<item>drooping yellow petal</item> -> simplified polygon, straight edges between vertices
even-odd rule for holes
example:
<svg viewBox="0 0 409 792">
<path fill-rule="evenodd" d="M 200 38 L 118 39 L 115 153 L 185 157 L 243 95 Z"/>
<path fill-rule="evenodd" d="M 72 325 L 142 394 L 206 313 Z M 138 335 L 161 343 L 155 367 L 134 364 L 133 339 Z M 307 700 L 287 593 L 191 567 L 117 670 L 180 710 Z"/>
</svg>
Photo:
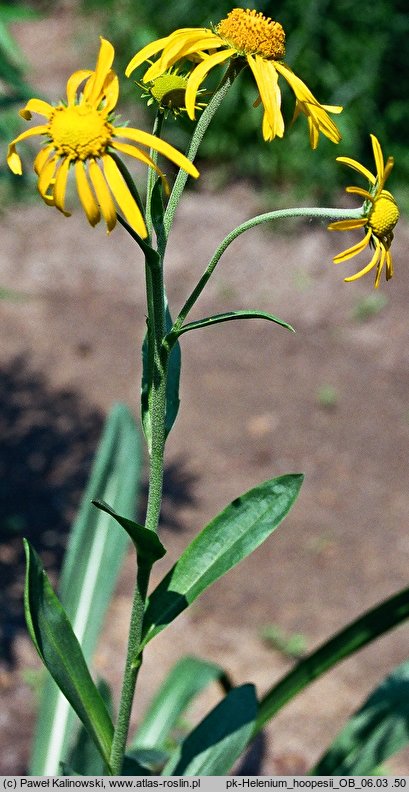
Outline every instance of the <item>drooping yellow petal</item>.
<svg viewBox="0 0 409 792">
<path fill-rule="evenodd" d="M 58 157 L 59 156 L 55 155 L 44 164 L 39 174 L 37 185 L 38 190 L 43 199 L 46 199 L 50 200 L 50 196 L 47 196 L 47 191 L 54 180 L 54 176 L 56 169 L 58 161 Z M 54 198 L 52 195 L 51 200 L 52 204 L 54 204 Z"/>
<path fill-rule="evenodd" d="M 286 80 L 292 89 L 299 103 L 298 111 L 303 112 L 307 117 L 311 117 L 313 125 L 333 142 L 338 143 L 342 137 L 336 125 L 329 116 L 324 106 L 320 104 L 309 89 L 297 75 L 283 62 L 276 61 L 274 64 L 276 69 Z M 314 143 L 316 148 L 316 134 L 311 135 L 313 127 L 309 124 L 310 130 L 311 143 Z M 335 112 L 339 112 L 343 109 L 336 106 Z"/>
<path fill-rule="evenodd" d="M 75 174 L 78 194 L 83 208 L 89 223 L 94 227 L 100 220 L 100 212 L 93 193 L 88 182 L 84 162 L 78 159 L 75 163 Z"/>
<path fill-rule="evenodd" d="M 47 102 L 43 100 L 35 98 L 31 98 L 27 103 L 24 108 L 19 111 L 19 115 L 26 120 L 31 120 L 32 114 L 33 112 L 44 116 L 48 119 L 54 108 Z"/>
<path fill-rule="evenodd" d="M 47 132 L 48 127 L 45 125 L 38 125 L 27 130 L 18 136 L 9 144 L 8 148 L 7 161 L 8 165 L 14 174 L 18 175 L 22 175 L 22 168 L 20 156 L 16 153 L 16 144 L 32 136 L 44 134 Z"/>
<path fill-rule="evenodd" d="M 41 149 L 36 156 L 33 164 L 33 168 L 36 174 L 38 175 L 44 166 L 48 158 L 53 150 L 53 146 L 49 145 Z"/>
<path fill-rule="evenodd" d="M 265 140 L 271 140 L 277 136 L 282 137 L 284 132 L 284 123 L 281 111 L 281 94 L 278 84 L 278 75 L 273 62 L 268 61 L 257 55 L 247 55 L 247 60 L 253 73 L 264 109 L 266 117 L 263 121 L 263 136 Z"/>
<path fill-rule="evenodd" d="M 364 166 L 360 163 L 355 160 L 348 157 L 340 156 L 336 158 L 337 161 L 347 165 L 365 177 L 373 186 L 376 180 L 374 175 Z"/>
<path fill-rule="evenodd" d="M 342 231 L 353 230 L 362 227 L 367 224 L 367 217 L 362 217 L 364 218 L 350 219 L 336 221 L 327 226 L 328 230 Z"/>
<path fill-rule="evenodd" d="M 357 273 L 344 279 L 346 283 L 347 282 L 351 282 L 356 280 L 368 273 L 377 263 L 379 257 L 380 251 L 380 247 L 378 244 L 371 260 L 368 265 L 367 265 L 361 270 Z"/>
<path fill-rule="evenodd" d="M 381 244 L 381 257 L 379 262 L 377 266 L 377 271 L 374 286 L 376 288 L 378 288 L 380 281 L 381 275 L 385 260 L 386 256 L 386 250 Z M 386 278 L 388 281 L 388 271 L 386 271 Z"/>
<path fill-rule="evenodd" d="M 340 263 L 358 254 L 364 250 L 368 244 L 372 233 L 371 229 L 369 229 L 364 238 L 354 245 L 333 258 L 334 263 Z"/>
<path fill-rule="evenodd" d="M 115 136 L 120 136 L 134 141 L 139 144 L 147 146 L 157 151 L 168 158 L 194 178 L 198 177 L 199 173 L 196 167 L 182 154 L 176 149 L 165 141 L 151 134 L 135 128 L 121 127 L 115 127 Z"/>
<path fill-rule="evenodd" d="M 386 251 L 386 279 L 387 281 L 391 279 L 393 277 L 394 271 L 393 267 L 392 258 L 390 251 Z"/>
<path fill-rule="evenodd" d="M 107 227 L 107 233 L 110 233 L 116 225 L 116 211 L 114 203 L 112 199 L 110 191 L 106 181 L 99 167 L 95 160 L 91 159 L 89 162 L 89 175 Z"/>
<path fill-rule="evenodd" d="M 111 141 L 111 147 L 140 161 L 149 167 L 152 167 L 160 177 L 166 194 L 169 194 L 170 190 L 166 177 L 162 171 L 150 156 L 141 150 L 130 144 L 115 141 Z"/>
<path fill-rule="evenodd" d="M 114 48 L 109 41 L 101 37 L 99 42 L 101 42 L 95 71 L 85 85 L 83 94 L 86 102 L 93 106 L 98 106 L 101 99 L 102 89 L 105 81 L 111 69 L 115 53 Z"/>
<path fill-rule="evenodd" d="M 79 70 L 73 73 L 68 80 L 66 85 L 66 89 L 67 99 L 68 105 L 75 105 L 76 96 L 78 89 L 82 82 L 83 82 L 93 74 L 92 70 L 86 70 L 82 69 L 84 70 Z"/>
<path fill-rule="evenodd" d="M 130 226 L 137 232 L 140 237 L 147 238 L 147 230 L 140 210 L 130 192 L 115 162 L 109 155 L 103 155 L 102 159 L 105 176 L 114 197 Z"/>
<path fill-rule="evenodd" d="M 65 210 L 64 206 L 68 173 L 70 162 L 69 158 L 67 157 L 63 159 L 63 160 L 57 172 L 53 191 L 54 205 L 66 216 L 70 216 L 71 213 Z"/>
<path fill-rule="evenodd" d="M 194 68 L 188 79 L 185 95 L 185 104 L 188 116 L 193 120 L 195 117 L 195 109 L 197 94 L 199 88 L 208 73 L 213 67 L 218 65 L 228 59 L 235 51 L 231 49 L 227 49 L 213 54 Z"/>
</svg>

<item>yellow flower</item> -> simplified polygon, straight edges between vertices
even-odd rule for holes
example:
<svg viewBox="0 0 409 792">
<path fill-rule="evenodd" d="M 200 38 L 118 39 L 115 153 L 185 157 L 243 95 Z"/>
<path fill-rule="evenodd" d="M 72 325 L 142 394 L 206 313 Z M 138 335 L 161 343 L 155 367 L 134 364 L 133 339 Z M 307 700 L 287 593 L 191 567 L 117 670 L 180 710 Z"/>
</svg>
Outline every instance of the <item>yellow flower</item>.
<svg viewBox="0 0 409 792">
<path fill-rule="evenodd" d="M 16 144 L 34 135 L 45 136 L 44 144 L 34 160 L 34 169 L 38 176 L 38 190 L 46 203 L 55 207 L 68 216 L 65 206 L 65 197 L 68 173 L 73 165 L 78 194 L 89 223 L 94 227 L 103 215 L 108 233 L 115 227 L 117 216 L 114 200 L 132 228 L 143 238 L 148 235 L 141 212 L 124 179 L 115 159 L 117 152 L 131 156 L 156 170 L 164 180 L 162 172 L 147 153 L 140 149 L 139 145 L 154 149 L 196 178 L 199 174 L 195 166 L 173 147 L 157 137 L 135 128 L 115 125 L 112 113 L 118 101 L 119 89 L 118 78 L 111 68 L 114 57 L 114 49 L 110 42 L 102 38 L 95 71 L 85 70 L 76 71 L 69 78 L 66 86 L 67 100 L 54 106 L 40 99 L 31 98 L 19 114 L 29 121 L 33 112 L 45 117 L 46 123 L 31 128 L 14 139 L 9 146 L 7 159 L 9 167 L 17 175 L 22 173 L 21 160 L 16 150 Z M 82 93 L 78 90 L 83 83 Z"/>
<path fill-rule="evenodd" d="M 347 157 L 338 157 L 337 160 L 349 166 L 367 178 L 369 182 L 369 190 L 354 186 L 345 188 L 347 192 L 359 195 L 365 199 L 363 207 L 364 218 L 336 221 L 328 226 L 329 230 L 338 230 L 342 231 L 365 227 L 365 236 L 361 241 L 334 257 L 334 263 L 340 263 L 360 253 L 370 244 L 374 251 L 373 255 L 369 263 L 361 270 L 352 276 L 345 278 L 345 281 L 354 281 L 376 267 L 375 288 L 379 286 L 382 270 L 385 264 L 386 281 L 393 277 L 393 267 L 390 249 L 393 238 L 393 230 L 399 218 L 399 210 L 396 202 L 392 194 L 383 188 L 394 164 L 393 158 L 389 156 L 385 165 L 380 143 L 375 135 L 371 135 L 372 146 L 376 168 L 376 176 L 358 162 Z"/>
<path fill-rule="evenodd" d="M 264 140 L 271 141 L 277 136 L 282 138 L 284 131 L 284 122 L 281 111 L 281 93 L 278 83 L 279 74 L 286 79 L 296 97 L 295 116 L 302 112 L 308 119 L 311 146 L 316 149 L 320 131 L 336 144 L 341 138 L 339 131 L 327 112 L 340 113 L 342 107 L 321 105 L 302 81 L 292 71 L 283 60 L 285 53 L 285 32 L 280 24 L 253 10 L 236 8 L 212 30 L 205 28 L 186 28 L 177 30 L 169 36 L 150 43 L 132 58 L 126 70 L 127 77 L 140 65 L 161 51 L 161 56 L 149 68 L 144 76 L 144 83 L 154 80 L 170 67 L 183 59 L 199 60 L 188 78 L 186 93 L 186 109 L 190 118 L 194 120 L 196 96 L 200 86 L 212 68 L 231 58 L 245 59 L 253 74 L 260 94 L 254 106 L 262 102 L 264 109 L 262 128 Z"/>
</svg>

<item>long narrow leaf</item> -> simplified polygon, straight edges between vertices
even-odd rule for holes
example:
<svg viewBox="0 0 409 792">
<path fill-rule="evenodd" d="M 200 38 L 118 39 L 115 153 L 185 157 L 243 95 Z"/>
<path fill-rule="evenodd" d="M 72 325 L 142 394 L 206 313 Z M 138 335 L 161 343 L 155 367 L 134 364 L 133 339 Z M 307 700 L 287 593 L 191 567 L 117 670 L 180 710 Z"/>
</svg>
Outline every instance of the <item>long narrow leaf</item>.
<svg viewBox="0 0 409 792">
<path fill-rule="evenodd" d="M 254 310 L 238 310 L 214 315 L 194 321 L 182 326 L 178 333 L 179 336 L 186 332 L 229 321 L 245 319 L 264 319 L 277 324 L 293 332 L 295 332 L 293 327 L 284 321 L 267 312 Z"/>
<path fill-rule="evenodd" d="M 133 740 L 132 747 L 161 748 L 165 743 L 179 719 L 191 701 L 196 696 L 211 682 L 224 679 L 225 674 L 221 666 L 193 657 L 184 657 L 174 665 L 163 683 L 160 687 L 143 719 Z"/>
<path fill-rule="evenodd" d="M 409 587 L 383 602 L 360 617 L 323 644 L 306 658 L 296 665 L 294 669 L 276 685 L 270 689 L 260 702 L 256 726 L 256 733 L 289 701 L 311 683 L 342 660 L 353 654 L 409 617 Z"/>
<path fill-rule="evenodd" d="M 208 587 L 252 552 L 271 534 L 284 518 L 297 498 L 303 479 L 302 474 L 289 474 L 266 482 L 256 487 L 234 501 L 202 530 L 187 548 L 171 570 L 159 584 L 150 597 L 144 621 L 144 645 L 148 642 L 199 596 Z"/>
<path fill-rule="evenodd" d="M 112 410 L 107 419 L 102 438 L 96 453 L 91 475 L 76 519 L 73 525 L 62 569 L 59 595 L 82 649 L 86 662 L 90 662 L 129 542 L 125 532 L 117 528 L 109 516 L 95 508 L 91 502 L 93 498 L 108 498 L 118 511 L 131 518 L 135 516 L 136 500 L 141 466 L 139 436 L 134 419 L 126 406 L 117 404 Z M 76 718 L 69 704 L 49 676 L 45 682 L 38 716 L 30 770 L 31 775 L 58 775 L 60 761 L 67 758 L 69 747 L 75 732 Z"/>
<path fill-rule="evenodd" d="M 25 613 L 28 630 L 35 646 L 45 666 L 70 703 L 93 740 L 108 767 L 113 733 L 113 726 L 102 698 L 92 680 L 80 646 L 65 612 L 53 590 L 43 569 L 39 558 L 26 539 L 25 541 L 26 561 L 27 566 L 25 592 Z"/>
<path fill-rule="evenodd" d="M 353 715 L 331 746 L 312 771 L 312 774 L 329 776 L 370 775 L 383 763 L 395 753 L 409 744 L 409 661 L 405 661 L 393 671 L 369 697 L 359 711 Z"/>
<path fill-rule="evenodd" d="M 226 775 L 247 746 L 251 737 L 257 710 L 257 702 L 253 685 L 244 685 L 233 689 L 185 739 L 165 766 L 163 770 L 163 775 L 183 776 L 194 776 L 198 775 L 211 776 Z"/>
</svg>

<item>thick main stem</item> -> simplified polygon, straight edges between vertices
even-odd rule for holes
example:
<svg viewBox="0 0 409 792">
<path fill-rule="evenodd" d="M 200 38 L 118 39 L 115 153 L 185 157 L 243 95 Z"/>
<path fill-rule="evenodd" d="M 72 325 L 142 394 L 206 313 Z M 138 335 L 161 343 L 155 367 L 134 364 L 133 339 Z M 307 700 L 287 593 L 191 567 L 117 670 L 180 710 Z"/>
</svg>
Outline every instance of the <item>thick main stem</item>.
<svg viewBox="0 0 409 792">
<path fill-rule="evenodd" d="M 161 507 L 163 481 L 165 434 L 167 358 L 163 350 L 162 343 L 165 332 L 165 307 L 162 263 L 156 266 L 146 265 L 146 273 L 148 316 L 148 342 L 149 366 L 151 377 L 150 399 L 151 437 L 148 502 L 146 515 L 145 526 L 148 530 L 156 531 L 158 527 Z M 142 655 L 139 649 L 141 643 L 143 619 L 151 568 L 138 557 L 137 577 L 132 610 L 126 663 L 117 722 L 112 746 L 110 767 L 113 776 L 121 773 L 137 679 L 142 662 Z"/>
</svg>

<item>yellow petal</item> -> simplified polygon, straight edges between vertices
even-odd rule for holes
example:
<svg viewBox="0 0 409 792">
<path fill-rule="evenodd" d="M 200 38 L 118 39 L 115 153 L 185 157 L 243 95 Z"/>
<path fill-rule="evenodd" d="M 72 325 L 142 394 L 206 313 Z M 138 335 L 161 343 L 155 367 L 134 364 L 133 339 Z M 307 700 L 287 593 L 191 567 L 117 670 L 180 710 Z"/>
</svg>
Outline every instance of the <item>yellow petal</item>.
<svg viewBox="0 0 409 792">
<path fill-rule="evenodd" d="M 381 275 L 385 260 L 386 254 L 386 250 L 382 245 L 381 247 L 381 257 L 379 262 L 377 266 L 377 271 L 374 286 L 376 288 L 378 288 L 380 281 Z M 388 281 L 388 273 L 386 273 L 386 278 Z"/>
<path fill-rule="evenodd" d="M 248 55 L 247 60 L 254 76 L 267 119 L 263 124 L 263 135 L 265 140 L 271 140 L 277 135 L 282 138 L 284 130 L 284 124 L 281 112 L 281 94 L 278 84 L 278 75 L 273 62 L 268 61 L 257 55 Z M 269 133 L 267 138 L 265 135 L 269 127 Z"/>
<path fill-rule="evenodd" d="M 374 254 L 371 260 L 368 265 L 367 265 L 361 270 L 357 273 L 344 279 L 346 283 L 347 282 L 351 282 L 356 280 L 368 273 L 377 263 L 379 256 L 380 250 L 380 246 L 377 246 L 375 250 Z"/>
<path fill-rule="evenodd" d="M 350 194 L 354 194 L 358 195 L 366 200 L 370 200 L 373 204 L 374 199 L 372 195 L 366 190 L 365 189 L 353 186 L 350 186 L 345 188 L 346 192 Z"/>
<path fill-rule="evenodd" d="M 53 150 L 53 146 L 50 145 L 40 149 L 34 161 L 33 166 L 34 171 L 38 175 L 44 166 L 49 156 Z"/>
<path fill-rule="evenodd" d="M 168 158 L 185 171 L 195 178 L 199 177 L 199 173 L 195 166 L 182 154 L 176 149 L 165 141 L 151 134 L 135 128 L 121 127 L 115 127 L 115 136 L 120 136 L 134 141 L 139 144 L 147 146 L 157 151 Z"/>
<path fill-rule="evenodd" d="M 84 88 L 84 99 L 92 105 L 96 106 L 100 103 L 103 85 L 111 69 L 115 53 L 113 45 L 107 40 L 101 37 L 100 40 L 101 43 L 94 74 L 87 82 Z"/>
<path fill-rule="evenodd" d="M 67 156 L 63 161 L 56 175 L 54 189 L 53 188 L 54 205 L 66 216 L 70 216 L 71 213 L 66 211 L 64 205 L 68 173 L 70 162 Z"/>
<path fill-rule="evenodd" d="M 75 105 L 76 96 L 78 89 L 82 82 L 88 78 L 93 74 L 92 70 L 78 70 L 72 74 L 68 80 L 66 85 L 66 89 L 67 99 L 68 105 Z"/>
<path fill-rule="evenodd" d="M 33 112 L 44 116 L 48 119 L 54 109 L 48 102 L 35 98 L 31 98 L 27 103 L 24 108 L 19 111 L 19 115 L 26 120 L 30 120 Z"/>
<path fill-rule="evenodd" d="M 340 133 L 336 125 L 328 115 L 323 105 L 319 103 L 310 90 L 303 82 L 285 63 L 276 61 L 274 64 L 276 69 L 286 80 L 294 92 L 299 104 L 298 111 L 302 111 L 307 117 L 311 117 L 313 125 L 309 124 L 311 145 L 316 148 L 317 140 L 317 128 L 332 141 L 336 143 L 340 141 L 341 137 Z M 339 111 L 337 106 L 336 112 Z"/>
<path fill-rule="evenodd" d="M 391 251 L 386 251 L 386 279 L 387 281 L 391 279 L 392 278 L 394 273 L 392 259 L 390 252 Z"/>
<path fill-rule="evenodd" d="M 46 133 L 48 129 L 46 125 L 40 125 L 31 128 L 22 133 L 11 142 L 8 147 L 7 162 L 12 172 L 17 175 L 21 175 L 22 171 L 21 159 L 20 158 L 16 151 L 16 144 L 29 137 Z"/>
<path fill-rule="evenodd" d="M 384 177 L 382 186 L 382 188 L 389 176 L 394 166 L 394 158 L 390 156 L 389 156 L 386 163 L 384 173 Z"/>
<path fill-rule="evenodd" d="M 110 145 L 114 149 L 133 157 L 142 162 L 149 167 L 152 167 L 160 177 L 166 194 L 169 194 L 170 191 L 168 183 L 164 174 L 150 156 L 141 150 L 130 144 L 123 143 L 112 141 Z"/>
<path fill-rule="evenodd" d="M 370 137 L 371 138 L 373 151 L 377 173 L 378 181 L 383 183 L 384 173 L 384 160 L 382 150 L 379 142 L 375 135 L 371 134 Z"/>
<path fill-rule="evenodd" d="M 204 28 L 195 28 L 178 31 L 168 40 L 159 59 L 154 63 L 150 67 L 144 75 L 144 81 L 148 82 L 153 80 L 181 59 L 186 58 L 197 53 L 201 53 L 203 49 L 215 48 L 219 48 L 224 45 L 220 38 L 214 35 L 211 31 Z"/>
<path fill-rule="evenodd" d="M 130 226 L 137 232 L 140 237 L 147 238 L 147 232 L 143 217 L 122 176 L 114 160 L 108 155 L 104 155 L 102 158 L 105 176 L 114 197 Z"/>
<path fill-rule="evenodd" d="M 89 162 L 89 175 L 99 204 L 105 221 L 107 226 L 107 232 L 110 233 L 116 225 L 116 211 L 109 188 L 103 175 L 95 160 L 91 159 Z"/>
<path fill-rule="evenodd" d="M 375 184 L 376 179 L 370 171 L 365 167 L 355 160 L 348 157 L 341 157 L 336 158 L 338 162 L 345 164 L 355 170 L 368 179 L 371 184 Z"/>
<path fill-rule="evenodd" d="M 351 219 L 336 221 L 327 226 L 328 230 L 344 231 L 357 229 L 363 227 L 367 222 L 367 218 L 363 218 Z"/>
<path fill-rule="evenodd" d="M 125 74 L 128 78 L 134 70 L 140 65 L 149 59 L 158 52 L 165 47 L 171 36 L 167 36 L 150 43 L 140 50 L 131 60 L 125 70 Z"/>
<path fill-rule="evenodd" d="M 54 155 L 52 158 L 45 162 L 39 174 L 37 185 L 40 195 L 44 198 L 51 183 L 53 182 L 54 176 L 58 161 L 58 156 Z"/>
<path fill-rule="evenodd" d="M 234 53 L 234 49 L 227 49 L 213 54 L 198 65 L 197 65 L 189 76 L 185 94 L 185 104 L 188 115 L 192 120 L 195 118 L 195 109 L 197 93 L 198 89 L 208 73 L 213 67 L 218 65 L 226 60 Z"/>
<path fill-rule="evenodd" d="M 75 171 L 77 190 L 84 211 L 91 226 L 95 226 L 100 221 L 100 212 L 93 193 L 88 182 L 84 164 L 80 159 L 75 162 Z"/>
<path fill-rule="evenodd" d="M 118 77 L 113 73 L 115 72 L 110 72 L 106 79 L 103 87 L 104 103 L 104 113 L 107 114 L 111 112 L 115 107 L 118 101 L 119 95 L 119 82 Z"/>
<path fill-rule="evenodd" d="M 340 263 L 358 254 L 363 251 L 368 244 L 372 233 L 370 228 L 365 237 L 353 246 L 334 257 L 334 263 Z"/>
</svg>

